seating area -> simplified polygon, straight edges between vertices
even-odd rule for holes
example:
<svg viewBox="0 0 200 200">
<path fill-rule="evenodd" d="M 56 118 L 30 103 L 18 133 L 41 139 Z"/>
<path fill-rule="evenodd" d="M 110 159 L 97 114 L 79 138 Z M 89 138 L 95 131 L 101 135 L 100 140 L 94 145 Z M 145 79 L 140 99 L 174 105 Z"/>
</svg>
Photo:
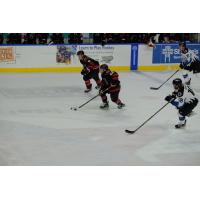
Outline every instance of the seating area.
<svg viewBox="0 0 200 200">
<path fill-rule="evenodd" d="M 198 42 L 198 34 L 180 33 L 123 33 L 0 33 L 0 44 L 50 44 L 48 45 L 55 44 L 80 44 L 84 43 L 85 44 L 100 44 L 104 45 L 105 44 L 128 43 L 143 43 L 148 44 L 149 42 L 158 43 L 165 43 L 176 42 L 182 40 L 192 42 Z"/>
</svg>

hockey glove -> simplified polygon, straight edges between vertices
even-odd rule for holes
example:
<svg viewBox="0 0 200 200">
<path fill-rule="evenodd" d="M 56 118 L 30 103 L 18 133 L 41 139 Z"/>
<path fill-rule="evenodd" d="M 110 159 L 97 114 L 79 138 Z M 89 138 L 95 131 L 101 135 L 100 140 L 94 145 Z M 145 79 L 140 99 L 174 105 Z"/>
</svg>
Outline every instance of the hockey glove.
<svg viewBox="0 0 200 200">
<path fill-rule="evenodd" d="M 185 67 L 182 65 L 182 63 L 178 66 L 182 69 Z"/>
<path fill-rule="evenodd" d="M 106 89 L 100 89 L 99 92 L 100 97 L 102 95 L 106 95 L 104 94 L 108 93 L 108 88 Z"/>
<path fill-rule="evenodd" d="M 85 71 L 84 68 L 81 72 L 82 75 L 85 75 Z"/>
<path fill-rule="evenodd" d="M 99 95 L 101 96 L 105 95 L 104 91 L 103 90 L 99 90 Z"/>
<path fill-rule="evenodd" d="M 89 72 L 89 70 L 85 68 L 83 70 L 82 68 L 81 74 L 84 75 L 88 74 Z"/>
<path fill-rule="evenodd" d="M 165 100 L 169 102 L 171 102 L 176 98 L 172 95 L 169 95 L 165 97 Z"/>
</svg>

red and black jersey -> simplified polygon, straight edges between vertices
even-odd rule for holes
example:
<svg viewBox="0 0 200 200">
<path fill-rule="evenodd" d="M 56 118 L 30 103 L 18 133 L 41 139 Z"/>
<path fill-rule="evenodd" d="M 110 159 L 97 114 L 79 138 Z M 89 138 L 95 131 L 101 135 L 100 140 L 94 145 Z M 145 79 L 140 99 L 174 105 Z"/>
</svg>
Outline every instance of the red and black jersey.
<svg viewBox="0 0 200 200">
<path fill-rule="evenodd" d="M 108 88 L 108 91 L 111 92 L 116 92 L 120 90 L 120 85 L 119 76 L 117 72 L 112 72 L 109 70 L 105 71 L 102 75 L 102 81 L 101 85 L 102 83 L 101 87 L 103 91 L 104 90 Z"/>
<path fill-rule="evenodd" d="M 88 69 L 89 71 L 98 70 L 99 70 L 99 62 L 85 55 L 84 55 L 82 59 L 80 61 L 84 68 Z"/>
</svg>

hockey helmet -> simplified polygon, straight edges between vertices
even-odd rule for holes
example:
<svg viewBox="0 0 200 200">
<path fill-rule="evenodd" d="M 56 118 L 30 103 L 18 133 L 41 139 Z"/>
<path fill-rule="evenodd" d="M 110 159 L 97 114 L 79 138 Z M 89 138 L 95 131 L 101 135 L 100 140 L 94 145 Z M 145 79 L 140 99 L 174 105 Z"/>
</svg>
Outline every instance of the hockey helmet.
<svg viewBox="0 0 200 200">
<path fill-rule="evenodd" d="M 107 64 L 103 64 L 100 66 L 100 70 L 105 71 L 109 69 Z"/>
<path fill-rule="evenodd" d="M 179 44 L 179 46 L 182 46 L 186 48 L 186 42 L 184 41 L 180 41 Z"/>
<path fill-rule="evenodd" d="M 183 85 L 182 80 L 179 78 L 177 78 L 173 80 L 172 83 L 174 87 L 174 89 L 178 89 L 182 87 Z"/>
<path fill-rule="evenodd" d="M 84 51 L 81 50 L 77 52 L 77 55 L 84 55 Z"/>
</svg>

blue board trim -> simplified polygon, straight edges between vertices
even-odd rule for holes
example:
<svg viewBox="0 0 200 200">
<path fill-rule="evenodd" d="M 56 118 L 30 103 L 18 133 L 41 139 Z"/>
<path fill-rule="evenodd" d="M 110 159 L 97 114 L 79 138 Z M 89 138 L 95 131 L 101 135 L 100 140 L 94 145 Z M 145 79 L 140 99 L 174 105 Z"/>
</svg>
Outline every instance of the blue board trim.
<svg viewBox="0 0 200 200">
<path fill-rule="evenodd" d="M 131 60 L 130 67 L 131 65 L 131 70 L 137 70 L 138 64 L 138 44 L 132 44 L 131 47 Z"/>
</svg>

